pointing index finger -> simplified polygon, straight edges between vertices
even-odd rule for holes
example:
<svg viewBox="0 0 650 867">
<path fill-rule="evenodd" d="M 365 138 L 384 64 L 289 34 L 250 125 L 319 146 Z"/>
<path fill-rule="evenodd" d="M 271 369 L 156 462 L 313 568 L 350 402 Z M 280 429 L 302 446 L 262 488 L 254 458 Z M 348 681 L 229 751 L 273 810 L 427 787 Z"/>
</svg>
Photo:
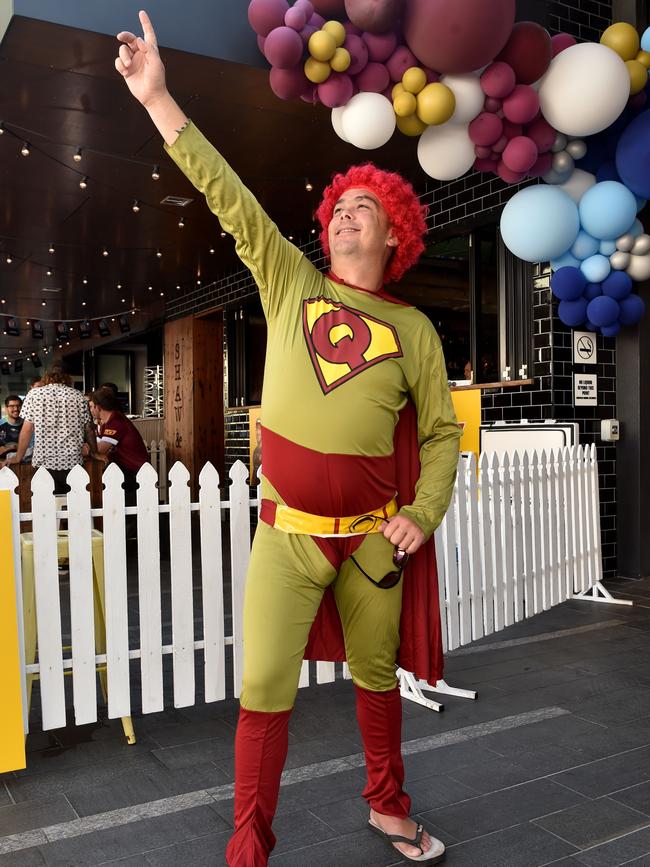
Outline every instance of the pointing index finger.
<svg viewBox="0 0 650 867">
<path fill-rule="evenodd" d="M 155 32 L 150 19 L 146 11 L 142 10 L 139 13 L 139 17 L 143 30 L 144 39 L 146 43 L 157 46 L 157 42 Z"/>
</svg>

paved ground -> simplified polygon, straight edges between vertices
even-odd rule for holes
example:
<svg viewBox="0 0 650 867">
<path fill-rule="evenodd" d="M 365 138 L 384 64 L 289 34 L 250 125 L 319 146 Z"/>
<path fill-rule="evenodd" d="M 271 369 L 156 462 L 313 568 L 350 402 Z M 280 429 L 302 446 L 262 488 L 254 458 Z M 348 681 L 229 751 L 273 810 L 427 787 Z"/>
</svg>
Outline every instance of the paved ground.
<svg viewBox="0 0 650 867">
<path fill-rule="evenodd" d="M 650 599 L 649 580 L 609 584 L 615 593 L 635 599 L 634 608 L 573 601 L 448 657 L 446 678 L 453 685 L 479 689 L 478 702 L 444 697 L 445 713 L 439 715 L 405 701 L 403 734 L 408 787 L 415 812 L 428 828 L 448 844 L 448 867 L 554 867 L 650 865 Z M 137 745 L 125 746 L 119 721 L 30 735 L 28 770 L 0 776 L 0 867 L 73 867 L 99 864 L 114 867 L 203 867 L 221 865 L 231 825 L 235 705 L 234 701 L 136 718 Z M 278 842 L 271 867 L 383 867 L 404 863 L 394 851 L 366 829 L 367 809 L 359 796 L 364 777 L 350 683 L 342 682 L 301 691 L 291 725 L 291 745 L 276 825 Z"/>
</svg>

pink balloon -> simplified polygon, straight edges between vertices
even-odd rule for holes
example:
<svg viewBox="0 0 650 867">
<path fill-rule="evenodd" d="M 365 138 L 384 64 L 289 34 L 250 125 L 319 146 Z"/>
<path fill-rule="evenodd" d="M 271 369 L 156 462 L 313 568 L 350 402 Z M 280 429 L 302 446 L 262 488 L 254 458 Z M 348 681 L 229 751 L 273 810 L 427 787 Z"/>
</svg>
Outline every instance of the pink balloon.
<svg viewBox="0 0 650 867">
<path fill-rule="evenodd" d="M 523 131 L 522 125 L 513 123 L 507 119 L 503 121 L 503 132 L 505 136 L 510 140 L 522 135 Z"/>
<path fill-rule="evenodd" d="M 267 36 L 271 30 L 281 26 L 284 21 L 284 17 L 289 8 L 289 6 L 286 0 L 251 0 L 248 9 L 248 20 L 255 33 L 261 36 Z"/>
<path fill-rule="evenodd" d="M 507 145 L 508 141 L 507 137 L 503 134 L 492 146 L 493 153 L 494 153 L 500 156 Z"/>
<path fill-rule="evenodd" d="M 284 100 L 291 100 L 300 98 L 308 89 L 310 83 L 304 73 L 302 66 L 298 65 L 290 69 L 285 69 L 274 67 L 271 70 L 269 76 L 270 85 L 275 95 Z"/>
<path fill-rule="evenodd" d="M 266 38 L 264 49 L 265 56 L 271 65 L 283 68 L 289 68 L 298 64 L 302 58 L 304 46 L 301 37 L 293 28 L 282 26 L 271 31 Z"/>
<path fill-rule="evenodd" d="M 349 53 L 351 58 L 351 64 L 346 71 L 350 75 L 356 75 L 364 69 L 368 63 L 368 50 L 366 45 L 359 35 L 349 34 L 345 41 L 344 46 Z"/>
<path fill-rule="evenodd" d="M 480 83 L 484 93 L 489 97 L 502 99 L 510 94 L 514 89 L 516 82 L 515 72 L 510 65 L 504 62 L 496 62 L 487 67 L 480 77 Z"/>
<path fill-rule="evenodd" d="M 475 145 L 475 153 L 478 159 L 490 159 L 492 152 L 492 148 L 489 146 L 485 146 Z"/>
<path fill-rule="evenodd" d="M 418 65 L 418 61 L 409 49 L 404 45 L 400 45 L 395 50 L 386 63 L 389 73 L 393 82 L 401 81 L 403 75 L 406 70 L 410 68 Z"/>
<path fill-rule="evenodd" d="M 517 136 L 510 140 L 503 152 L 502 159 L 507 168 L 516 173 L 527 173 L 535 163 L 538 157 L 537 147 L 531 139 L 525 136 Z"/>
<path fill-rule="evenodd" d="M 344 28 L 348 34 L 353 34 L 361 37 L 362 29 L 353 24 L 351 21 L 345 21 L 344 24 Z"/>
<path fill-rule="evenodd" d="M 525 177 L 525 173 L 521 172 L 514 172 L 507 167 L 505 163 L 502 160 L 497 164 L 496 171 L 499 177 L 508 184 L 512 184 L 520 182 Z"/>
<path fill-rule="evenodd" d="M 560 33 L 555 35 L 551 38 L 552 52 L 553 58 L 567 48 L 576 44 L 577 40 L 572 36 L 566 33 Z"/>
<path fill-rule="evenodd" d="M 304 93 L 300 96 L 301 100 L 309 104 L 314 105 L 319 104 L 318 91 L 318 85 L 314 84 L 310 82 Z"/>
<path fill-rule="evenodd" d="M 397 46 L 397 35 L 393 32 L 378 34 L 363 32 L 362 38 L 367 47 L 370 60 L 378 62 L 385 62 L 393 53 Z"/>
<path fill-rule="evenodd" d="M 484 104 L 484 109 L 489 112 L 496 113 L 501 110 L 502 106 L 502 100 L 497 98 L 491 97 L 486 97 Z"/>
<path fill-rule="evenodd" d="M 308 17 L 304 9 L 293 5 L 286 13 L 284 17 L 284 24 L 289 27 L 299 32 L 304 28 L 307 23 Z"/>
<path fill-rule="evenodd" d="M 539 111 L 539 97 L 537 92 L 529 86 L 525 85 L 517 85 L 509 96 L 504 99 L 503 106 L 503 112 L 506 118 L 514 123 L 524 124 L 532 121 Z"/>
<path fill-rule="evenodd" d="M 502 137 L 503 129 L 503 124 L 501 119 L 495 114 L 486 112 L 482 112 L 469 124 L 468 131 L 470 139 L 475 145 L 484 146 L 491 146 Z"/>
<path fill-rule="evenodd" d="M 382 90 L 382 95 L 392 102 L 392 98 L 393 83 L 391 82 L 387 88 L 383 91 Z"/>
<path fill-rule="evenodd" d="M 477 158 L 474 163 L 473 168 L 477 171 L 486 173 L 495 172 L 497 164 L 496 160 L 485 158 Z"/>
<path fill-rule="evenodd" d="M 426 75 L 427 83 L 434 83 L 439 81 L 441 76 L 438 72 L 427 67 L 424 67 L 425 75 Z"/>
<path fill-rule="evenodd" d="M 553 153 L 541 153 L 538 157 L 535 163 L 527 173 L 529 177 L 541 177 L 551 170 L 552 167 Z"/>
<path fill-rule="evenodd" d="M 322 26 L 326 23 L 326 19 L 321 15 L 317 13 L 319 12 L 314 12 L 314 13 L 309 20 L 308 23 L 316 28 L 317 30 L 322 28 Z"/>
<path fill-rule="evenodd" d="M 404 4 L 404 0 L 345 0 L 345 10 L 349 19 L 364 30 L 374 33 L 384 33 L 394 27 L 398 21 Z"/>
<path fill-rule="evenodd" d="M 557 132 L 543 117 L 539 116 L 526 126 L 526 135 L 534 141 L 540 154 L 549 151 L 553 145 L 557 136 Z"/>
<path fill-rule="evenodd" d="M 326 81 L 318 86 L 318 95 L 322 103 L 329 108 L 339 107 L 345 105 L 351 98 L 353 94 L 353 85 L 351 77 L 344 73 L 339 73 L 333 72 Z"/>
<path fill-rule="evenodd" d="M 306 47 L 312 34 L 317 31 L 318 28 L 309 23 L 300 31 L 300 35 L 304 45 Z"/>
<path fill-rule="evenodd" d="M 390 77 L 386 66 L 381 63 L 371 62 L 356 76 L 355 80 L 360 91 L 365 91 L 381 93 L 390 85 Z"/>
<path fill-rule="evenodd" d="M 405 6 L 403 24 L 405 42 L 424 66 L 428 66 L 443 73 L 467 73 L 484 66 L 492 60 L 506 44 L 515 21 L 515 0 L 411 0 Z"/>
<path fill-rule="evenodd" d="M 310 0 L 297 0 L 294 4 L 293 8 L 298 9 L 304 10 L 306 16 L 307 22 L 315 12 L 314 7 Z"/>
</svg>

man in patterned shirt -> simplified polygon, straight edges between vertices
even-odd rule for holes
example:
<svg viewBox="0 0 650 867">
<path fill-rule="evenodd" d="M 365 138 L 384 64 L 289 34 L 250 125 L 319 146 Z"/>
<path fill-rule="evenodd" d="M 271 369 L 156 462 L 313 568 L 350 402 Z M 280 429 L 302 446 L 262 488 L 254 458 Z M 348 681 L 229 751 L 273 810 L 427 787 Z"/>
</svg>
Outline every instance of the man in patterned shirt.
<svg viewBox="0 0 650 867">
<path fill-rule="evenodd" d="M 82 394 L 73 387 L 71 378 L 65 371 L 61 363 L 55 362 L 43 378 L 44 385 L 28 392 L 21 410 L 21 416 L 24 420 L 19 437 L 18 448 L 14 455 L 9 456 L 10 462 L 20 462 L 28 448 L 34 432 L 34 447 L 32 461 L 35 468 L 42 466 L 48 469 L 54 480 L 56 494 L 65 494 L 68 490 L 66 479 L 68 472 L 75 466 L 82 463 L 82 448 L 85 438 L 90 443 L 92 451 L 96 450 L 96 438 L 87 402 Z"/>
</svg>

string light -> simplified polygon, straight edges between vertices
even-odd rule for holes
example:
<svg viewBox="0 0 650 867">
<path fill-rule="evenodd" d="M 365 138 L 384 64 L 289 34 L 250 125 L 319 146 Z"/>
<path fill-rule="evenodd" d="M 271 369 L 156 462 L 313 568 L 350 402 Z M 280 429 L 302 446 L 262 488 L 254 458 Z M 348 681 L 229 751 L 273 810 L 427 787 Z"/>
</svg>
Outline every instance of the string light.
<svg viewBox="0 0 650 867">
<path fill-rule="evenodd" d="M 3 135 L 5 131 L 4 126 L 4 122 L 2 121 L 0 121 L 0 135 Z"/>
<path fill-rule="evenodd" d="M 80 189 L 84 190 L 86 189 L 88 184 L 88 180 L 87 176 L 83 176 L 79 182 L 79 185 Z"/>
<path fill-rule="evenodd" d="M 55 250 L 54 246 L 52 242 L 51 241 L 48 248 L 48 252 L 51 254 L 54 254 Z"/>
<path fill-rule="evenodd" d="M 181 217 L 178 222 L 178 226 L 179 228 L 183 228 L 185 225 L 184 219 L 185 218 Z"/>
<path fill-rule="evenodd" d="M 223 238 L 227 237 L 226 236 L 226 232 L 225 231 L 221 231 L 220 233 L 220 237 Z"/>
<path fill-rule="evenodd" d="M 9 254 L 7 254 L 6 258 L 6 262 L 7 264 L 11 264 L 13 260 L 11 255 Z"/>
<path fill-rule="evenodd" d="M 159 180 L 160 176 L 160 171 L 159 166 L 158 164 L 154 164 L 153 169 L 151 175 L 152 179 L 156 181 Z"/>
<path fill-rule="evenodd" d="M 132 206 L 132 211 L 137 214 L 140 210 L 139 200 L 135 199 Z"/>
<path fill-rule="evenodd" d="M 162 251 L 159 249 L 157 249 L 156 253 L 156 257 L 159 258 L 163 257 L 162 256 Z"/>
<path fill-rule="evenodd" d="M 215 252 L 214 246 L 209 248 L 209 253 L 212 254 L 216 253 Z"/>
<path fill-rule="evenodd" d="M 29 144 L 25 141 L 22 146 L 21 149 L 21 155 L 25 157 L 29 156 L 30 154 L 30 149 Z"/>
<path fill-rule="evenodd" d="M 308 193 L 309 192 L 313 191 L 313 186 L 309 179 L 307 177 L 305 180 L 305 189 Z"/>
<path fill-rule="evenodd" d="M 76 150 L 75 154 L 73 156 L 73 160 L 76 162 L 80 162 L 82 158 L 82 150 L 79 146 Z"/>
<path fill-rule="evenodd" d="M 102 250 L 102 256 L 104 257 L 108 257 L 109 253 L 108 249 L 104 246 Z"/>
<path fill-rule="evenodd" d="M 48 268 L 46 271 L 46 275 L 48 276 L 52 276 L 52 272 L 53 273 L 51 268 Z"/>
</svg>

